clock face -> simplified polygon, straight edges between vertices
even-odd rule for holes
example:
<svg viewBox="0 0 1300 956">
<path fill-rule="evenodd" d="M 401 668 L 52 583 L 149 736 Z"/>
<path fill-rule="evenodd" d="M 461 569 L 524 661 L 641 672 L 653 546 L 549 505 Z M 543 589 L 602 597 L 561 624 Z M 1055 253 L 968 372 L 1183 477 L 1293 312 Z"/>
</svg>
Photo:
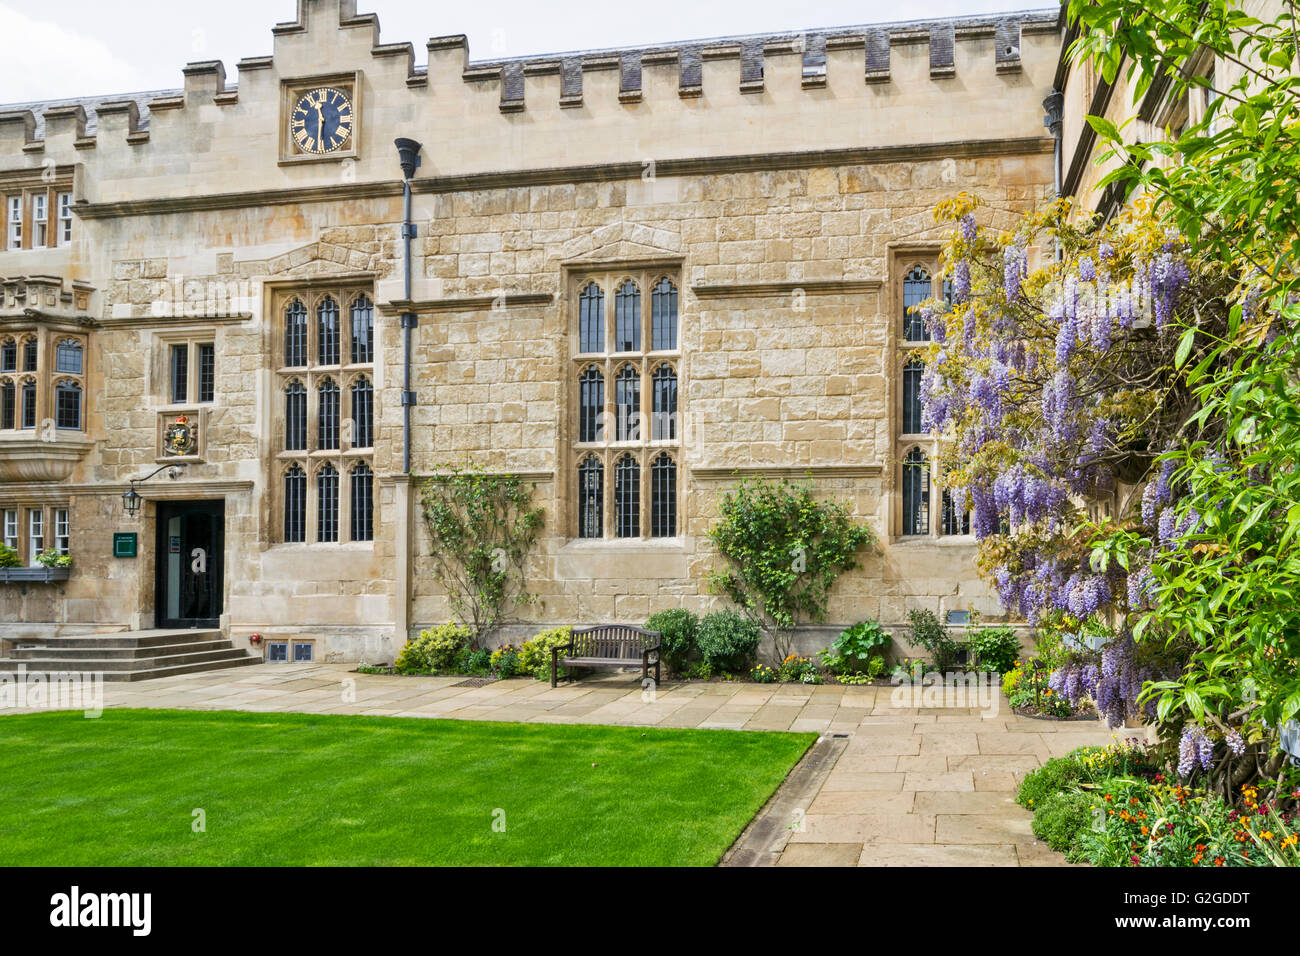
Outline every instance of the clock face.
<svg viewBox="0 0 1300 956">
<path fill-rule="evenodd" d="M 302 153 L 325 154 L 342 149 L 351 140 L 354 118 L 352 103 L 346 93 L 334 87 L 320 87 L 303 92 L 295 102 L 291 117 L 291 133 L 295 144 Z"/>
</svg>

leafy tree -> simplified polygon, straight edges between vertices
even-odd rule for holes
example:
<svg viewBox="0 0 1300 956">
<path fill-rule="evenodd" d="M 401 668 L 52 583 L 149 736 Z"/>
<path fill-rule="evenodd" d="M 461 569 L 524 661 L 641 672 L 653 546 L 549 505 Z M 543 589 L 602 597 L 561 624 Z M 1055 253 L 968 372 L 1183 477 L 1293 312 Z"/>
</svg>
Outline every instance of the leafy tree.
<svg viewBox="0 0 1300 956">
<path fill-rule="evenodd" d="M 1296 149 L 1300 120 L 1300 23 L 1294 3 L 1277 4 L 1273 20 L 1248 16 L 1241 3 L 1227 0 L 1070 0 L 1067 13 L 1081 28 L 1072 54 L 1093 59 L 1109 81 L 1125 64 L 1140 97 L 1157 77 L 1169 82 L 1173 96 L 1205 92 L 1206 115 L 1177 135 L 1162 130 L 1143 138 L 1141 129 L 1089 118 L 1118 167 L 1104 180 L 1147 195 L 1188 242 L 1190 250 L 1231 282 L 1227 325 L 1206 336 L 1195 313 L 1184 313 L 1182 338 L 1208 342 L 1205 355 L 1181 362 L 1196 404 L 1187 429 L 1163 463 L 1177 495 L 1166 522 L 1197 529 L 1191 548 L 1158 548 L 1149 567 L 1153 604 L 1136 623 L 1135 634 L 1149 642 L 1184 640 L 1192 645 L 1188 666 L 1178 677 L 1155 684 L 1161 718 L 1182 726 L 1182 763 L 1215 776 L 1227 792 L 1253 775 L 1281 775 L 1276 727 L 1300 715 L 1300 512 L 1300 343 L 1296 238 L 1300 233 L 1300 149 Z M 1097 551 L 1125 555 L 1145 543 L 1130 533 L 1099 541 Z M 1208 51 L 1216 62 L 1212 75 L 1193 68 Z"/>
<path fill-rule="evenodd" d="M 446 589 L 451 609 L 458 620 L 471 629 L 474 639 L 503 622 L 513 605 L 531 603 L 533 598 L 524 587 L 524 565 L 543 525 L 544 510 L 532 505 L 532 490 L 515 475 L 488 473 L 476 467 L 447 465 L 420 486 L 424 518 L 429 531 L 435 578 Z"/>
<path fill-rule="evenodd" d="M 839 574 L 857 567 L 857 553 L 875 539 L 868 528 L 854 521 L 843 504 L 815 499 L 810 482 L 794 484 L 782 479 L 776 482 L 761 479 L 744 479 L 720 501 L 720 520 L 710 529 L 709 536 L 731 567 L 710 572 L 708 584 L 711 592 L 726 595 L 772 639 L 777 662 L 789 655 L 796 625 L 802 620 L 824 621 L 828 595 Z"/>
</svg>

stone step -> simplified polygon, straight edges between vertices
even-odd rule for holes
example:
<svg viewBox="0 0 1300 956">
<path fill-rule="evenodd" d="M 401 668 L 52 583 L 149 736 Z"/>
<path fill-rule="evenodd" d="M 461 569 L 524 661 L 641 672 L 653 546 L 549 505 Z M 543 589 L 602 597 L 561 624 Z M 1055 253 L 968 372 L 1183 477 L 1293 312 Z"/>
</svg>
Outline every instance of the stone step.
<svg viewBox="0 0 1300 956">
<path fill-rule="evenodd" d="M 146 667 L 132 670 L 108 670 L 95 667 L 77 668 L 68 666 L 69 662 L 61 661 L 56 672 L 99 672 L 105 682 L 131 682 L 240 666 L 245 666 L 262 663 L 260 657 L 245 654 L 241 656 L 211 661 L 202 661 Z M 19 663 L 27 665 L 27 661 L 0 660 L 0 674 L 14 678 L 18 675 L 17 667 Z M 29 666 L 28 671 L 37 669 Z M 146 662 L 136 661 L 137 664 Z"/>
<path fill-rule="evenodd" d="M 37 640 L 25 640 L 18 643 L 18 647 L 79 648 L 116 648 L 157 647 L 223 639 L 220 629 L 156 629 L 154 630 L 113 632 L 100 635 L 88 635 L 44 638 Z"/>
<path fill-rule="evenodd" d="M 91 647 L 44 644 L 19 644 L 12 653 L 14 659 L 22 660 L 43 659 L 55 660 L 64 659 L 85 659 L 104 660 L 137 659 L 186 653 L 234 649 L 232 643 L 224 639 L 213 639 L 189 643 L 161 644 L 142 646 L 106 646 L 97 644 Z"/>
<path fill-rule="evenodd" d="M 134 658 L 107 658 L 86 654 L 79 657 L 37 657 L 0 659 L 0 669 L 15 669 L 19 663 L 25 665 L 28 671 L 73 671 L 77 672 L 96 671 L 129 671 L 199 662 L 207 662 L 239 659 L 248 656 L 242 649 L 229 647 L 213 650 L 204 650 L 170 654 L 171 648 L 165 648 L 166 653 Z"/>
</svg>

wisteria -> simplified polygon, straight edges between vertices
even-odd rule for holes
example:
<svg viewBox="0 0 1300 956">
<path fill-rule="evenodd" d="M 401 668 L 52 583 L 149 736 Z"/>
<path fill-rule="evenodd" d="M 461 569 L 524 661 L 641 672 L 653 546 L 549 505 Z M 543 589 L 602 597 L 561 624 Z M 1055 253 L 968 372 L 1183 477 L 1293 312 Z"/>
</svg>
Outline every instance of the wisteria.
<svg viewBox="0 0 1300 956">
<path fill-rule="evenodd" d="M 1184 778 L 1189 777 L 1199 763 L 1202 770 L 1208 771 L 1211 765 L 1213 746 L 1203 728 L 1195 724 L 1188 724 L 1184 729 L 1179 742 L 1179 758 L 1177 767 L 1179 775 Z"/>
</svg>

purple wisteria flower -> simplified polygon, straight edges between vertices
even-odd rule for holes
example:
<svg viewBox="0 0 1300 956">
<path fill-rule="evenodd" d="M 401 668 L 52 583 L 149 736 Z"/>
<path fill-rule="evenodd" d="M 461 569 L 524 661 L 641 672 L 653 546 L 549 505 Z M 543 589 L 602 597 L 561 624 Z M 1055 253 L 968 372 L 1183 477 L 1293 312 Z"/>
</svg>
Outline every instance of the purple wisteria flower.
<svg viewBox="0 0 1300 956">
<path fill-rule="evenodd" d="M 1209 771 L 1212 755 L 1212 744 L 1202 728 L 1198 725 L 1190 724 L 1185 726 L 1179 742 L 1179 758 L 1177 769 L 1180 776 L 1184 778 L 1189 777 L 1198 763 L 1202 770 Z"/>
<path fill-rule="evenodd" d="M 1096 269 L 1093 261 L 1089 256 L 1080 257 L 1078 269 L 1080 281 L 1091 282 L 1095 280 L 1096 276 Z"/>
<path fill-rule="evenodd" d="M 953 288 L 954 296 L 957 302 L 965 302 L 970 295 L 970 270 L 968 262 L 962 261 L 955 266 L 953 278 Z"/>
<path fill-rule="evenodd" d="M 1246 747 L 1244 740 L 1238 730 L 1231 728 L 1225 733 L 1225 742 L 1230 752 L 1235 756 L 1241 756 L 1245 753 Z"/>
<path fill-rule="evenodd" d="M 961 239 L 965 242 L 970 243 L 975 241 L 976 235 L 976 221 L 973 213 L 967 213 L 960 218 L 959 225 Z"/>
<path fill-rule="evenodd" d="M 1025 249 L 1018 245 L 1009 245 L 1004 251 L 1004 291 L 1007 299 L 1014 299 L 1019 293 L 1021 285 L 1027 273 L 1027 262 Z"/>
</svg>

